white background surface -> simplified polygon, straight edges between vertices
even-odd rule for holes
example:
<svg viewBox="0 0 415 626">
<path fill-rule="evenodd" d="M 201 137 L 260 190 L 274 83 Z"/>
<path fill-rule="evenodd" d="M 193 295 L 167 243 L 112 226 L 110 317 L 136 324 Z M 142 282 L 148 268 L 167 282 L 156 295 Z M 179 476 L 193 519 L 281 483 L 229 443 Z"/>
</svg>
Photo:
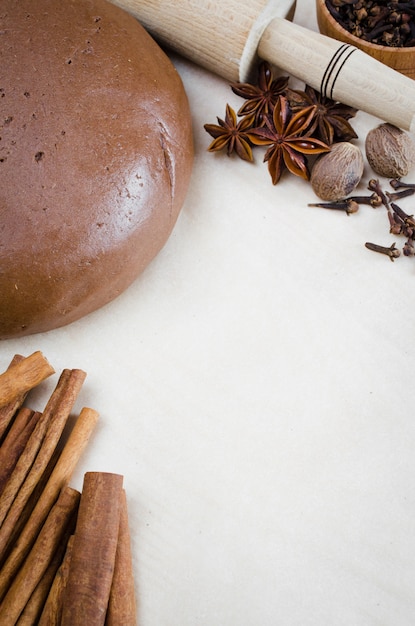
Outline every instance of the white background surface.
<svg viewBox="0 0 415 626">
<path fill-rule="evenodd" d="M 13 354 L 42 350 L 58 372 L 65 367 L 80 367 L 89 373 L 76 407 L 91 406 L 100 412 L 100 422 L 71 484 L 80 489 L 85 470 L 122 472 L 129 503 L 140 626 L 411 626 L 415 623 L 414 454 L 414 347 L 415 259 L 400 257 L 395 263 L 364 248 L 365 240 L 391 245 L 385 210 L 364 207 L 354 216 L 307 207 L 317 200 L 308 183 L 288 175 L 274 188 L 258 148 L 255 165 L 206 152 L 210 139 L 202 125 L 224 115 L 227 101 L 237 109 L 242 103 L 223 80 L 172 56 L 183 79 L 192 110 L 196 151 L 193 175 L 186 202 L 171 238 L 155 261 L 125 294 L 103 309 L 70 326 L 52 332 L 0 343 L 0 364 L 4 370 Z M 309 0 L 298 0 L 295 21 L 316 30 L 314 3 Z M 380 121 L 360 112 L 353 122 L 362 147 L 366 132 Z M 45 385 L 39 409 L 56 382 L 57 375 Z M 367 181 L 373 176 L 367 166 L 360 190 L 365 194 Z M 410 200 L 401 205 L 412 213 L 415 202 Z"/>
</svg>

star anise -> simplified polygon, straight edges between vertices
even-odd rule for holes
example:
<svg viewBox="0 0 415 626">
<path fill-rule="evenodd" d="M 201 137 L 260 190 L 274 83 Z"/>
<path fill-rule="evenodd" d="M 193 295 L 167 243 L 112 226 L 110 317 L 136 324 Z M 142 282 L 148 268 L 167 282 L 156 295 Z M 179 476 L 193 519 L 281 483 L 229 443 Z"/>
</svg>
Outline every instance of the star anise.
<svg viewBox="0 0 415 626">
<path fill-rule="evenodd" d="M 293 174 L 308 180 L 310 176 L 306 159 L 306 155 L 315 155 L 330 151 L 330 147 L 322 141 L 310 136 L 310 125 L 315 113 L 315 107 L 310 105 L 293 114 L 285 96 L 280 96 L 274 108 L 273 115 L 265 119 L 265 126 L 254 129 L 250 132 L 250 139 L 255 145 L 270 146 L 264 157 L 264 162 L 268 162 L 268 168 L 274 185 L 279 182 L 282 173 L 285 167 Z"/>
<path fill-rule="evenodd" d="M 253 162 L 253 157 L 249 132 L 253 125 L 255 115 L 245 116 L 238 122 L 236 113 L 228 103 L 226 107 L 225 121 L 217 117 L 218 125 L 214 124 L 205 124 L 204 128 L 214 139 L 208 147 L 208 151 L 212 152 L 219 151 L 226 148 L 229 157 L 234 151 L 241 159 Z"/>
<path fill-rule="evenodd" d="M 233 92 L 247 101 L 239 108 L 238 115 L 241 116 L 255 114 L 255 125 L 259 126 L 263 125 L 265 119 L 273 110 L 279 96 L 283 94 L 288 84 L 289 77 L 284 76 L 274 79 L 270 64 L 264 61 L 259 64 L 258 73 L 257 84 L 245 83 L 236 82 L 230 85 Z"/>
<path fill-rule="evenodd" d="M 290 90 L 288 94 L 291 107 L 294 111 L 300 110 L 306 106 L 315 106 L 315 111 L 311 127 L 311 131 L 325 143 L 331 145 L 336 141 L 348 141 L 358 137 L 348 120 L 356 115 L 357 109 L 350 106 L 344 105 L 320 94 L 317 90 L 307 85 L 304 91 L 300 91 Z"/>
</svg>

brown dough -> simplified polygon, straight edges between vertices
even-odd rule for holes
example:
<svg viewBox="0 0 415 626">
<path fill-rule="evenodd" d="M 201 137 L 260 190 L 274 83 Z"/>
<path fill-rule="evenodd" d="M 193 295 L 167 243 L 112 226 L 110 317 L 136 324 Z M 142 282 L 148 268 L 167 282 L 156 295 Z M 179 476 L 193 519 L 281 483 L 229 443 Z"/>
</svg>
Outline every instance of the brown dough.
<svg viewBox="0 0 415 626">
<path fill-rule="evenodd" d="M 179 75 L 165 54 L 134 18 L 121 9 L 103 0 L 0 0 L 0 339 L 45 331 L 70 323 L 111 301 L 127 288 L 155 256 L 166 242 L 177 219 L 189 182 L 193 156 L 191 121 L 187 98 Z"/>
</svg>

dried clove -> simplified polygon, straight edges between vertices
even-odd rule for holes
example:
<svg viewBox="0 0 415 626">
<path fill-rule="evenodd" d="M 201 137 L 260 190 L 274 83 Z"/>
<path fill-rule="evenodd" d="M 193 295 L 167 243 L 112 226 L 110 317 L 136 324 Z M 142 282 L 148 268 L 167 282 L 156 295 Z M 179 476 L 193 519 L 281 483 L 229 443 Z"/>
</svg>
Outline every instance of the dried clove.
<svg viewBox="0 0 415 626">
<path fill-rule="evenodd" d="M 355 213 L 359 210 L 359 205 L 356 201 L 351 198 L 346 198 L 348 199 L 336 201 L 323 203 L 311 203 L 307 205 L 310 207 L 316 207 L 334 210 L 339 210 L 343 211 L 348 215 Z"/>
<path fill-rule="evenodd" d="M 414 189 L 415 191 L 415 184 L 411 183 L 404 183 L 406 182 L 399 180 L 401 179 L 392 179 L 390 182 L 391 187 L 396 190 L 399 189 Z"/>
<path fill-rule="evenodd" d="M 415 188 L 411 188 L 405 187 L 402 191 L 393 193 L 391 193 L 387 191 L 385 192 L 389 202 L 393 202 L 402 198 L 412 196 L 415 192 Z"/>
<path fill-rule="evenodd" d="M 359 204 L 366 204 L 371 206 L 374 208 L 376 208 L 382 205 L 382 200 L 380 196 L 375 192 L 374 192 L 369 196 L 353 196 L 348 198 L 349 200 L 353 200 Z"/>
<path fill-rule="evenodd" d="M 368 189 L 376 193 L 380 198 L 383 205 L 389 210 L 389 201 L 385 193 L 382 188 L 378 179 L 370 179 L 368 185 Z"/>
<path fill-rule="evenodd" d="M 388 218 L 390 226 L 389 232 L 395 235 L 399 235 L 403 234 L 405 227 L 405 225 L 403 221 L 396 212 L 388 211 Z"/>
<path fill-rule="evenodd" d="M 415 4 L 412 0 L 405 2 L 392 1 L 388 2 L 382 1 L 377 2 L 370 0 L 363 2 L 356 0 L 326 0 L 326 7 L 334 19 L 346 30 L 352 34 L 364 40 L 381 45 L 395 47 L 405 47 L 414 45 L 415 30 L 414 26 Z"/>
<path fill-rule="evenodd" d="M 413 229 L 415 232 L 415 220 L 413 215 L 409 215 L 402 210 L 400 206 L 395 203 L 391 203 L 391 207 L 396 215 L 398 216 L 407 227 Z"/>
<path fill-rule="evenodd" d="M 410 257 L 415 256 L 415 252 L 414 241 L 410 236 L 405 243 L 403 247 L 403 252 L 404 256 Z"/>
<path fill-rule="evenodd" d="M 370 242 L 366 242 L 365 245 L 366 248 L 372 251 L 387 255 L 391 261 L 393 261 L 400 256 L 400 251 L 396 247 L 395 242 L 389 247 L 387 247 L 376 244 Z"/>
<path fill-rule="evenodd" d="M 390 226 L 389 231 L 392 235 L 402 235 L 405 230 L 405 223 L 399 215 L 394 211 L 388 211 L 388 217 Z"/>
</svg>

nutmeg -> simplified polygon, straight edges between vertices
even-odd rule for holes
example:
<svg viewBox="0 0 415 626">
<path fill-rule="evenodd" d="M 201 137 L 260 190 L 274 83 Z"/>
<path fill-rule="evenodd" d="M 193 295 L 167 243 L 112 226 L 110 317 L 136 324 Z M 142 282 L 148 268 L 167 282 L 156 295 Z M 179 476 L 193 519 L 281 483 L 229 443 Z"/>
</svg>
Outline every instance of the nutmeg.
<svg viewBox="0 0 415 626">
<path fill-rule="evenodd" d="M 348 196 L 356 187 L 359 183 L 362 177 L 364 168 L 364 162 L 361 150 L 355 145 L 349 142 L 340 142 L 332 145 L 330 152 L 325 154 L 318 158 L 313 167 L 310 179 L 312 187 L 316 195 L 323 200 L 330 201 L 335 201 L 340 200 Z"/>
<path fill-rule="evenodd" d="M 400 178 L 406 176 L 415 165 L 415 145 L 409 134 L 395 126 L 388 123 L 382 123 L 377 127 L 369 131 L 366 137 L 365 146 L 366 156 L 369 164 L 375 173 L 380 176 L 392 178 Z"/>
</svg>

